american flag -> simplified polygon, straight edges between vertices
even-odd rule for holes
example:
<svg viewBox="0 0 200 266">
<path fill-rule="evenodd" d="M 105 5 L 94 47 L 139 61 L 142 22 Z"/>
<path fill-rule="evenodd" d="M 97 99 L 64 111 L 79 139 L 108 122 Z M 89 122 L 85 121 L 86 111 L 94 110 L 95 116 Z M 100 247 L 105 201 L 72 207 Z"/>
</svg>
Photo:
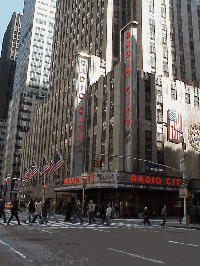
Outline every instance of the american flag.
<svg viewBox="0 0 200 266">
<path fill-rule="evenodd" d="M 46 158 L 44 156 L 42 168 L 40 172 L 40 176 L 43 176 L 45 172 L 49 171 L 49 169 L 50 167 L 48 162 Z"/>
<path fill-rule="evenodd" d="M 33 162 L 30 170 L 29 171 L 29 178 L 32 179 L 38 172 L 38 168 L 37 170 L 36 164 L 37 163 Z"/>
<path fill-rule="evenodd" d="M 24 169 L 23 178 L 24 180 L 28 178 L 29 178 L 29 171 L 27 167 L 25 165 Z"/>
<path fill-rule="evenodd" d="M 54 173 L 64 165 L 63 161 L 60 154 L 58 152 L 55 156 L 53 161 L 50 167 L 49 172 L 50 172 Z"/>
<path fill-rule="evenodd" d="M 173 110 L 168 110 L 168 139 L 169 141 L 178 143 L 182 141 L 181 140 L 182 134 L 181 135 L 182 129 L 182 115 L 177 112 Z"/>
</svg>

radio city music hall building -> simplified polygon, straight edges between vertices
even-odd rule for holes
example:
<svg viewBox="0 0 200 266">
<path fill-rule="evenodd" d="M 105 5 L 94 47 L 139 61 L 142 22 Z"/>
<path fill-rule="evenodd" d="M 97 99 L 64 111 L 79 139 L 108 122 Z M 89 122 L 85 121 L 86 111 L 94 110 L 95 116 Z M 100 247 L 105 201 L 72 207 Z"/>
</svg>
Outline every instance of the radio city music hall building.
<svg viewBox="0 0 200 266">
<path fill-rule="evenodd" d="M 82 200 L 83 186 L 84 186 L 86 204 L 91 198 L 98 206 L 105 202 L 117 203 L 120 208 L 120 216 L 126 215 L 126 209 L 130 203 L 132 207 L 132 215 L 138 215 L 141 206 L 147 206 L 153 214 L 159 215 L 163 204 L 167 205 L 169 215 L 177 214 L 176 203 L 180 201 L 179 192 L 182 182 L 182 174 L 180 170 L 180 161 L 182 154 L 181 137 L 183 136 L 187 147 L 185 161 L 187 174 L 191 177 L 199 179 L 199 171 L 198 136 L 199 124 L 199 89 L 178 80 L 172 80 L 165 76 L 152 74 L 136 69 L 137 22 L 133 22 L 123 29 L 121 40 L 121 62 L 115 65 L 114 69 L 105 74 L 103 61 L 99 58 L 89 54 L 81 53 L 77 55 L 75 80 L 70 83 L 69 90 L 61 86 L 60 90 L 51 90 L 50 94 L 36 107 L 30 130 L 27 134 L 23 144 L 21 177 L 23 178 L 23 167 L 35 161 L 38 167 L 42 167 L 43 154 L 50 163 L 58 149 L 62 157 L 65 165 L 55 174 L 45 173 L 45 181 L 47 185 L 45 195 L 47 199 L 55 198 L 57 202 L 66 200 L 74 202 L 77 198 Z M 42 198 L 44 177 L 37 175 L 30 181 L 21 182 L 19 192 L 20 197 L 29 197 Z M 102 74 L 96 81 L 90 82 L 96 78 L 94 68 L 100 70 Z M 97 158 L 101 159 L 101 167 L 96 167 Z M 199 191 L 197 185 L 196 190 L 197 196 Z M 167 123 L 167 127 L 163 122 Z"/>
</svg>

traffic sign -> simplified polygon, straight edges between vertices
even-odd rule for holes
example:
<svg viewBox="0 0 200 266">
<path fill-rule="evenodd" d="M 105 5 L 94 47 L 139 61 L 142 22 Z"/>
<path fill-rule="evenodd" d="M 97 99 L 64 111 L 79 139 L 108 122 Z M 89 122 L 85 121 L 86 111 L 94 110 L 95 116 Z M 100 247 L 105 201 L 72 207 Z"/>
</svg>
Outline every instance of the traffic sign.
<svg viewBox="0 0 200 266">
<path fill-rule="evenodd" d="M 179 191 L 179 198 L 187 198 L 187 189 L 185 188 L 180 188 Z"/>
</svg>

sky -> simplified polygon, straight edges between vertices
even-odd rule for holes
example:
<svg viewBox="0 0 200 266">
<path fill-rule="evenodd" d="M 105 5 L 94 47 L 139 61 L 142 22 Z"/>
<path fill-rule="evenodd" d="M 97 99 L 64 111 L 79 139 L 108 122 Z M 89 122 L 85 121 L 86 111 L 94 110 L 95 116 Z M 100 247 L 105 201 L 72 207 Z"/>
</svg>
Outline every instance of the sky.
<svg viewBox="0 0 200 266">
<path fill-rule="evenodd" d="M 0 52 L 2 48 L 3 37 L 10 20 L 13 13 L 16 12 L 21 13 L 23 12 L 23 8 L 24 0 L 0 0 Z M 0 53 L 1 55 L 1 51 Z"/>
</svg>

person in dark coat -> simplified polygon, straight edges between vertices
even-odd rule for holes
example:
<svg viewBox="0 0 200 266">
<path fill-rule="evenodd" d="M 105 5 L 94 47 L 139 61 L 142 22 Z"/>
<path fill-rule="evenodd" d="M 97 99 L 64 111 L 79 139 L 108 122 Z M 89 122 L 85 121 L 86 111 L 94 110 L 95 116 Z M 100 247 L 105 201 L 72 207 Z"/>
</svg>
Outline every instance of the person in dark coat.
<svg viewBox="0 0 200 266">
<path fill-rule="evenodd" d="M 76 223 L 77 222 L 77 218 L 79 218 L 81 226 L 83 224 L 82 213 L 82 209 L 81 205 L 80 200 L 77 200 L 77 203 L 75 207 L 75 213 L 73 223 Z"/>
<path fill-rule="evenodd" d="M 144 221 L 143 219 L 144 226 L 147 222 L 148 225 L 152 225 L 151 224 L 149 220 L 149 211 L 146 206 L 143 211 L 143 217 Z"/>
<path fill-rule="evenodd" d="M 101 212 L 102 222 L 101 222 L 103 225 L 106 220 L 106 213 L 107 205 L 105 204 L 104 203 L 101 209 Z"/>
<path fill-rule="evenodd" d="M 31 223 L 31 216 L 33 220 L 34 219 L 35 209 L 35 203 L 33 199 L 30 199 L 30 201 L 28 205 L 28 213 L 25 220 L 22 221 L 24 222 L 25 224 L 28 219 L 29 219 L 29 223 Z"/>
<path fill-rule="evenodd" d="M 5 203 L 3 199 L 0 199 L 0 217 L 1 219 L 3 215 L 4 223 L 6 223 L 5 209 Z"/>
<path fill-rule="evenodd" d="M 66 221 L 71 222 L 70 220 L 72 209 L 71 203 L 69 202 L 67 203 L 65 203 L 64 210 L 65 210 L 65 214 L 66 216 L 64 221 L 66 222 L 68 222 Z"/>
<path fill-rule="evenodd" d="M 161 211 L 161 215 L 163 220 L 163 224 L 162 222 L 161 227 L 165 228 L 166 221 L 167 213 L 166 205 L 164 205 Z"/>
<path fill-rule="evenodd" d="M 17 222 L 18 220 L 18 225 L 21 225 L 20 220 L 19 222 L 18 211 L 23 212 L 19 209 L 18 204 L 18 200 L 15 200 L 13 204 L 13 206 L 11 210 L 11 216 L 8 221 L 7 224 L 8 226 L 10 222 L 15 215 Z"/>
<path fill-rule="evenodd" d="M 44 203 L 43 201 L 42 208 L 42 221 L 41 219 L 40 224 L 43 223 L 45 223 L 47 226 L 47 218 L 48 208 L 47 201 L 45 201 Z"/>
</svg>

